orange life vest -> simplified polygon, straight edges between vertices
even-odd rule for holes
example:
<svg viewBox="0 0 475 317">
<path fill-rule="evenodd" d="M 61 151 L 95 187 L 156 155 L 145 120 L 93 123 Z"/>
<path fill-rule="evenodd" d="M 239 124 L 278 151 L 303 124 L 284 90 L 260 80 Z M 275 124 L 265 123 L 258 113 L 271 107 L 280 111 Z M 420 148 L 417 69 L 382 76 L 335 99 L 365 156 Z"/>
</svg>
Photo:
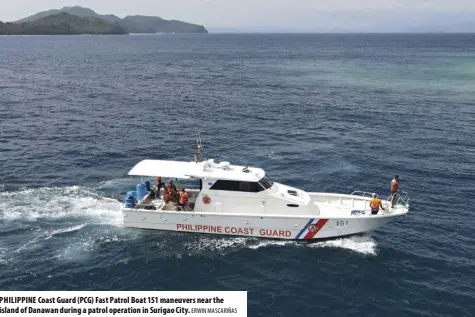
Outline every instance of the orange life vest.
<svg viewBox="0 0 475 317">
<path fill-rule="evenodd" d="M 183 205 L 187 204 L 188 200 L 188 193 L 186 192 L 181 192 L 180 195 L 179 202 L 182 206 Z"/>
<path fill-rule="evenodd" d="M 374 198 L 370 200 L 370 206 L 372 210 L 379 210 L 379 207 L 381 203 L 381 200 L 377 198 Z"/>
<path fill-rule="evenodd" d="M 172 195 L 171 191 L 169 187 L 163 189 L 165 190 L 163 191 L 165 200 L 167 202 L 171 200 L 172 200 Z"/>
</svg>

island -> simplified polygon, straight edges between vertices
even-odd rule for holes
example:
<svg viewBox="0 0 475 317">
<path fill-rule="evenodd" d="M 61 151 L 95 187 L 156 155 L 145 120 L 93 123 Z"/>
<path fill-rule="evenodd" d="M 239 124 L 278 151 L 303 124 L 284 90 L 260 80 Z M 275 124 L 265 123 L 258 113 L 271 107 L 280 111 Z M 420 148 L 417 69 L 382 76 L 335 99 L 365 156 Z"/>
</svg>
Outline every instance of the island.
<svg viewBox="0 0 475 317">
<path fill-rule="evenodd" d="M 94 35 L 101 34 L 128 34 L 119 24 L 113 24 L 97 18 L 86 18 L 80 17 L 63 12 L 60 13 L 45 17 L 31 22 L 15 23 L 4 23 L 0 22 L 0 35 L 73 35 L 90 34 Z"/>
<path fill-rule="evenodd" d="M 123 19 L 111 14 L 103 15 L 99 14 L 88 8 L 75 6 L 73 7 L 65 7 L 41 12 L 17 21 L 4 23 L 0 21 L 0 35 L 71 35 L 90 34 L 94 35 L 103 34 L 129 34 L 136 33 L 140 34 L 171 33 L 209 33 L 204 26 L 176 20 L 166 20 L 159 17 L 137 15 L 124 17 Z"/>
</svg>

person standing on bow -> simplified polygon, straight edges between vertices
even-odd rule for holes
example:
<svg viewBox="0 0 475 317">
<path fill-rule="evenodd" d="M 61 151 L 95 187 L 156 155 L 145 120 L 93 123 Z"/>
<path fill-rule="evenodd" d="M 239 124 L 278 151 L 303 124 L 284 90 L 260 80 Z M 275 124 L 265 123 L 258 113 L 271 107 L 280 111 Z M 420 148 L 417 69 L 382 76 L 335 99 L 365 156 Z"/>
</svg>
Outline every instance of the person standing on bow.
<svg viewBox="0 0 475 317">
<path fill-rule="evenodd" d="M 396 201 L 397 191 L 398 193 L 399 187 L 399 178 L 397 174 L 391 182 L 390 189 L 392 197 L 391 200 L 391 208 L 394 208 Z"/>
</svg>

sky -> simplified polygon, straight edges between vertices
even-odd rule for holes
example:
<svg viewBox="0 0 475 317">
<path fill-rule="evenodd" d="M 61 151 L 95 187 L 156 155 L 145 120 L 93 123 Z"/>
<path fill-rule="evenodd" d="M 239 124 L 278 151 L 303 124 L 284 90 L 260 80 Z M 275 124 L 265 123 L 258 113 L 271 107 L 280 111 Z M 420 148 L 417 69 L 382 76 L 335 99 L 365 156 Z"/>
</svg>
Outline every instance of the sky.
<svg viewBox="0 0 475 317">
<path fill-rule="evenodd" d="M 318 31 L 345 30 L 343 31 L 399 30 L 415 28 L 452 28 L 461 25 L 475 25 L 472 21 L 475 14 L 475 0 L 128 0 L 0 0 L 0 21 L 13 21 L 44 10 L 77 5 L 90 8 L 101 14 L 114 14 L 120 17 L 128 15 L 153 15 L 168 19 L 175 19 L 202 25 L 210 29 L 219 28 L 226 28 L 239 30 Z"/>
</svg>

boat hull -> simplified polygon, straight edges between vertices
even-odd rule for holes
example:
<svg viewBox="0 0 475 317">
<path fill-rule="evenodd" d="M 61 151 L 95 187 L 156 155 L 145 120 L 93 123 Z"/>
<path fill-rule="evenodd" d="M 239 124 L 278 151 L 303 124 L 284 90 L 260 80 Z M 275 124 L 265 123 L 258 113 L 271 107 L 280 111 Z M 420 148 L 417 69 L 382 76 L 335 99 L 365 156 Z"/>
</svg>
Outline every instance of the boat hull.
<svg viewBox="0 0 475 317">
<path fill-rule="evenodd" d="M 390 221 L 395 215 L 374 215 L 354 216 L 343 218 L 332 218 L 301 216 L 237 215 L 174 211 L 154 211 L 130 209 L 123 208 L 124 227 L 169 231 L 217 234 L 221 235 L 296 240 L 306 240 L 330 238 L 351 235 L 375 230 Z"/>
</svg>

